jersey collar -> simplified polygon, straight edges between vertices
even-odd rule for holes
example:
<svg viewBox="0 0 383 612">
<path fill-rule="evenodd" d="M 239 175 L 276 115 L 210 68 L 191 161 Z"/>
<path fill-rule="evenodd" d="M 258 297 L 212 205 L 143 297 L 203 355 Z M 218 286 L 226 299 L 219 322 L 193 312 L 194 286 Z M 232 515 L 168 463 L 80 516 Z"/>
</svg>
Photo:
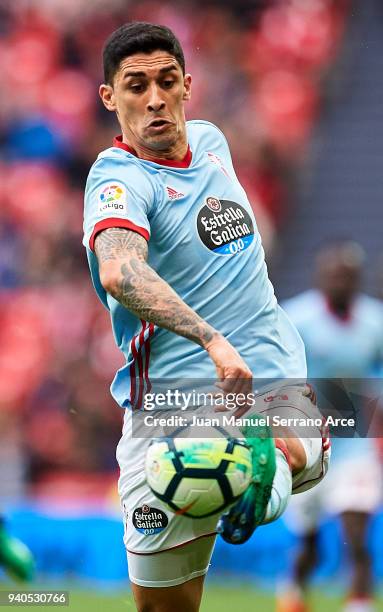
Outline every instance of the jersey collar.
<svg viewBox="0 0 383 612">
<path fill-rule="evenodd" d="M 334 317 L 339 321 L 346 324 L 351 322 L 352 318 L 352 307 L 352 303 L 350 304 L 349 305 L 345 312 L 341 314 L 335 309 L 334 308 L 327 296 L 324 296 L 325 304 L 327 311 Z"/>
<path fill-rule="evenodd" d="M 145 160 L 145 158 L 141 158 L 146 161 L 150 161 L 158 164 L 171 167 L 186 168 L 190 166 L 192 158 L 192 154 L 189 144 L 186 154 L 182 160 L 159 159 L 155 159 Z M 122 141 L 122 135 L 116 136 L 113 141 L 113 146 L 124 150 L 136 156 L 137 157 L 135 150 L 128 145 Z"/>
</svg>

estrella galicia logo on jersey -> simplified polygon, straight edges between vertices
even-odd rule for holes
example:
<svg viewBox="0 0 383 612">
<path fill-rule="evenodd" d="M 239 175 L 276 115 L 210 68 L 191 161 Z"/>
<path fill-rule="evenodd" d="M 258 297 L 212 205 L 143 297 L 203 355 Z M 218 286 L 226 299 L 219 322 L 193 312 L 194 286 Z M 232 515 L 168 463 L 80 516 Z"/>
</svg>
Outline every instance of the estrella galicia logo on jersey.
<svg viewBox="0 0 383 612">
<path fill-rule="evenodd" d="M 106 216 L 110 216 L 111 213 L 126 214 L 127 210 L 127 195 L 125 186 L 122 183 L 115 181 L 102 185 L 99 191 L 98 196 L 99 214 Z"/>
<path fill-rule="evenodd" d="M 145 504 L 133 510 L 132 519 L 132 523 L 136 530 L 145 535 L 153 535 L 162 531 L 168 526 L 168 517 L 163 511 L 157 508 L 149 506 Z"/>
<path fill-rule="evenodd" d="M 222 255 L 234 255 L 243 251 L 251 245 L 254 239 L 254 224 L 249 214 L 244 207 L 230 200 L 220 200 L 212 195 L 206 198 L 205 203 L 199 211 L 197 217 L 197 229 L 200 239 L 207 248 L 215 253 Z"/>
</svg>

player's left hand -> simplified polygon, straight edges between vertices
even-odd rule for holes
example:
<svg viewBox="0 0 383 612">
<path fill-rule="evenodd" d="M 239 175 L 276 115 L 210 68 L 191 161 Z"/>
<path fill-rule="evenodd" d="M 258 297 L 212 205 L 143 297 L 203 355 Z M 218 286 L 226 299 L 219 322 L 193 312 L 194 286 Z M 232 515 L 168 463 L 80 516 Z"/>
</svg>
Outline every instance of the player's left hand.
<svg viewBox="0 0 383 612">
<path fill-rule="evenodd" d="M 252 391 L 252 380 L 253 376 L 250 369 L 234 347 L 221 335 L 216 335 L 205 347 L 215 365 L 218 379 L 216 386 L 221 390 L 223 394 L 240 394 L 246 396 Z M 250 408 L 247 405 L 244 410 L 245 412 Z"/>
</svg>

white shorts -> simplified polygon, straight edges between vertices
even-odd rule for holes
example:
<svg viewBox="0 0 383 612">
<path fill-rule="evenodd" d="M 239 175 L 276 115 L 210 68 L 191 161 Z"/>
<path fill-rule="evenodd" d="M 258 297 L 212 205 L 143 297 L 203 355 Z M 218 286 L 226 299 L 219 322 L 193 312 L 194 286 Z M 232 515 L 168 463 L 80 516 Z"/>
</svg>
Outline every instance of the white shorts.
<svg viewBox="0 0 383 612">
<path fill-rule="evenodd" d="M 122 504 L 124 524 L 124 543 L 127 551 L 129 575 L 131 581 L 141 586 L 154 587 L 165 587 L 181 584 L 193 578 L 206 574 L 214 546 L 217 522 L 220 514 L 207 518 L 197 519 L 176 515 L 161 502 L 152 492 L 146 483 L 145 470 L 145 462 L 146 452 L 151 440 L 131 437 L 131 414 L 126 410 L 122 437 L 117 448 L 117 459 L 120 466 L 119 493 Z"/>
<path fill-rule="evenodd" d="M 250 415 L 253 411 L 258 414 L 267 415 L 272 422 L 273 417 L 286 419 L 292 436 L 299 438 L 304 448 L 306 456 L 306 464 L 304 469 L 292 477 L 292 495 L 309 490 L 321 482 L 328 470 L 331 456 L 331 445 L 327 428 L 322 425 L 311 424 L 314 420 L 319 423 L 323 421 L 321 413 L 311 400 L 301 393 L 306 384 L 295 384 L 297 385 L 282 386 L 270 392 L 260 395 L 253 410 L 249 411 Z M 299 425 L 301 420 L 307 425 Z"/>
<path fill-rule="evenodd" d="M 207 572 L 214 545 L 217 523 L 221 513 L 202 519 L 195 519 L 175 514 L 163 504 L 152 492 L 146 483 L 144 463 L 151 438 L 133 438 L 131 434 L 132 419 L 130 411 L 126 411 L 124 420 L 123 433 L 117 448 L 117 459 L 120 466 L 119 491 L 123 510 L 124 522 L 124 541 L 128 556 L 129 575 L 132 582 L 142 586 L 158 587 L 173 586 L 202 575 Z M 328 451 L 324 450 L 320 434 L 316 430 L 316 438 L 308 452 L 307 468 L 293 478 L 293 487 L 311 486 L 322 478 L 327 469 L 328 459 Z M 276 406 L 294 412 L 293 404 L 298 405 L 296 409 L 300 415 L 305 406 L 310 413 L 312 405 L 309 399 L 302 396 L 302 387 L 289 387 L 288 393 L 271 399 L 270 392 L 257 397 L 256 406 L 246 416 L 256 413 L 273 410 Z M 304 445 L 308 450 L 307 440 Z"/>
<path fill-rule="evenodd" d="M 297 533 L 302 534 L 316 530 L 323 515 L 336 515 L 350 511 L 371 514 L 377 510 L 382 498 L 382 479 L 381 468 L 377 456 L 373 453 L 369 453 L 364 456 L 350 457 L 343 460 L 338 460 L 331 465 L 326 479 L 313 489 L 293 497 L 285 515 L 285 519 L 290 528 Z"/>
<path fill-rule="evenodd" d="M 178 585 L 200 576 L 204 576 L 208 570 L 215 542 L 215 534 L 211 536 L 204 536 L 189 543 L 160 552 L 151 554 L 141 554 L 127 552 L 129 576 L 131 581 L 139 586 L 160 588 Z"/>
</svg>

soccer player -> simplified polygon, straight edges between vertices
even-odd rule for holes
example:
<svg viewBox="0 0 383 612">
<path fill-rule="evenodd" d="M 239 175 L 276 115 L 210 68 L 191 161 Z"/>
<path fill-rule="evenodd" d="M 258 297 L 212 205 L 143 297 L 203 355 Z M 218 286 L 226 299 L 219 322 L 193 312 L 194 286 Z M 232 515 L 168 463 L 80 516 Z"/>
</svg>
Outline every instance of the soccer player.
<svg viewBox="0 0 383 612">
<path fill-rule="evenodd" d="M 137 608 L 141 611 L 198 611 L 203 584 L 214 545 L 218 516 L 197 520 L 173 514 L 155 498 L 146 484 L 144 465 L 149 440 L 131 436 L 132 413 L 142 407 L 144 395 L 151 390 L 151 379 L 219 379 L 223 392 L 248 392 L 253 376 L 268 380 L 305 379 L 306 369 L 303 344 L 295 328 L 277 304 L 268 276 L 261 241 L 250 203 L 235 175 L 227 142 L 219 129 L 207 121 L 185 121 L 184 106 L 191 96 L 191 76 L 186 71 L 181 44 L 167 27 L 138 22 L 122 26 L 108 37 L 103 54 L 105 81 L 98 91 L 107 110 L 116 113 L 122 132 L 108 149 L 101 153 L 90 171 L 85 192 L 84 236 L 94 288 L 103 304 L 109 310 L 116 342 L 126 356 L 126 365 L 117 372 L 111 388 L 114 398 L 125 411 L 123 434 L 116 453 L 121 470 L 119 490 L 123 508 L 129 573 Z M 291 494 L 319 481 L 326 471 L 329 455 L 318 430 L 312 440 L 299 439 L 295 432 L 275 431 L 275 476 L 269 488 L 262 482 L 254 481 L 244 507 L 240 504 L 220 522 L 220 531 L 227 540 L 238 543 L 245 540 L 258 524 L 276 519 L 285 508 Z M 309 412 L 312 404 L 305 385 L 290 385 L 283 395 L 265 393 L 259 397 L 258 412 L 277 403 Z"/>
<path fill-rule="evenodd" d="M 12 577 L 22 581 L 29 581 L 33 578 L 34 572 L 34 559 L 29 549 L 18 539 L 9 534 L 5 527 L 5 520 L 0 516 L 0 566 L 4 568 Z"/>
<path fill-rule="evenodd" d="M 319 251 L 316 261 L 316 274 L 317 288 L 305 292 L 285 302 L 283 306 L 298 329 L 305 344 L 309 376 L 326 379 L 335 378 L 364 379 L 372 376 L 383 359 L 383 308 L 379 301 L 360 292 L 364 255 L 363 251 L 357 243 L 349 240 L 340 240 L 327 245 Z M 309 577 L 317 561 L 318 525 L 320 516 L 324 511 L 341 516 L 352 564 L 353 575 L 348 600 L 344 608 L 345 612 L 370 612 L 374 609 L 370 555 L 365 542 L 367 526 L 372 513 L 377 509 L 381 497 L 381 470 L 374 438 L 345 438 L 333 438 L 332 464 L 326 479 L 320 486 L 297 497 L 291 507 L 291 519 L 303 535 L 303 545 L 295 564 L 293 583 L 281 599 L 279 607 L 280 612 L 306 612 L 305 594 Z"/>
</svg>

